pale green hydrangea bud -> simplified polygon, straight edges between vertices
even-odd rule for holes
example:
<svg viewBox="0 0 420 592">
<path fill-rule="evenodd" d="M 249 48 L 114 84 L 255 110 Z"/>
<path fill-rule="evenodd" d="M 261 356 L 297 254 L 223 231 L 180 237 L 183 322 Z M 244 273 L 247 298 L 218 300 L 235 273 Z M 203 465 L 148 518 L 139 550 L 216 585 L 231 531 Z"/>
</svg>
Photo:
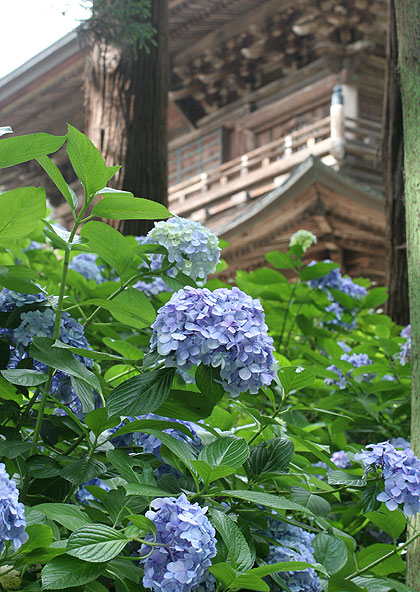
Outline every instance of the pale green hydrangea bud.
<svg viewBox="0 0 420 592">
<path fill-rule="evenodd" d="M 291 236 L 289 244 L 289 247 L 292 247 L 296 245 L 300 246 L 303 250 L 305 252 L 308 248 L 317 243 L 317 239 L 315 235 L 311 232 L 303 229 L 300 229 Z"/>
</svg>

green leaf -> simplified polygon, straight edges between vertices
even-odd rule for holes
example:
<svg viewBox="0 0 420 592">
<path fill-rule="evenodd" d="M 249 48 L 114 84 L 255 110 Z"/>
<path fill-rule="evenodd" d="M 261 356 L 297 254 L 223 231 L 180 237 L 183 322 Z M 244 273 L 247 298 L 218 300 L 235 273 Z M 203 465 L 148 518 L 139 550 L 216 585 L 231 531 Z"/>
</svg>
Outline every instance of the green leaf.
<svg viewBox="0 0 420 592">
<path fill-rule="evenodd" d="M 132 264 L 133 256 L 133 249 L 123 235 L 115 229 L 104 223 L 96 221 L 90 221 L 81 228 L 81 235 L 87 242 L 90 249 L 97 254 L 112 267 L 116 270 L 118 274 L 124 281 L 128 278 L 126 274 L 128 269 Z"/>
<path fill-rule="evenodd" d="M 107 458 L 111 463 L 115 467 L 122 478 L 129 483 L 140 482 L 140 478 L 138 474 L 134 471 L 133 467 L 139 464 L 136 459 L 129 456 L 125 451 L 116 449 L 115 450 L 111 450 L 106 453 Z"/>
<path fill-rule="evenodd" d="M 274 266 L 279 269 L 293 269 L 294 265 L 291 256 L 285 253 L 278 251 L 270 251 L 265 256 L 266 260 Z"/>
<path fill-rule="evenodd" d="M 299 367 L 288 366 L 280 368 L 278 375 L 286 395 L 293 391 L 300 390 L 314 383 L 315 377 L 311 371 Z"/>
<path fill-rule="evenodd" d="M 94 434 L 96 436 L 109 429 L 117 426 L 120 422 L 120 417 L 118 416 L 112 417 L 108 419 L 107 409 L 102 407 L 94 410 L 86 414 L 84 421 L 89 428 Z"/>
<path fill-rule="evenodd" d="M 85 188 L 86 192 L 89 197 L 93 197 L 98 191 L 105 187 L 110 178 L 115 174 L 120 167 L 107 167 L 101 154 L 89 139 L 88 137 L 72 126 L 68 124 L 67 141 L 67 152 L 70 161 L 76 174 Z"/>
<path fill-rule="evenodd" d="M 88 563 L 67 555 L 63 555 L 54 559 L 44 566 L 41 576 L 43 589 L 48 590 L 59 590 L 72 587 L 85 585 L 99 577 L 105 571 L 105 565 L 100 563 Z"/>
<path fill-rule="evenodd" d="M 329 485 L 346 485 L 350 487 L 362 487 L 367 484 L 365 480 L 354 475 L 349 474 L 339 470 L 333 470 L 328 472 L 327 476 L 327 480 Z"/>
<path fill-rule="evenodd" d="M 17 458 L 17 457 L 31 449 L 32 445 L 30 442 L 12 441 L 11 440 L 7 441 L 0 439 L 0 457 L 3 457 L 11 459 Z"/>
<path fill-rule="evenodd" d="M 285 562 L 279 562 L 272 564 L 263 565 L 252 569 L 247 573 L 251 573 L 263 577 L 272 573 L 287 571 L 301 571 L 307 569 L 308 567 L 312 567 L 312 564 L 304 561 L 289 561 Z"/>
<path fill-rule="evenodd" d="M 242 490 L 233 490 L 229 491 L 221 491 L 217 492 L 217 495 L 231 497 L 245 501 L 248 501 L 253 503 L 262 505 L 279 510 L 295 510 L 303 512 L 313 516 L 313 513 L 308 509 L 284 497 L 261 492 Z"/>
<path fill-rule="evenodd" d="M 370 290 L 369 291 L 362 301 L 362 306 L 367 309 L 376 307 L 381 305 L 386 301 L 388 297 L 387 288 L 383 287 L 377 287 Z"/>
<path fill-rule="evenodd" d="M 176 390 L 172 390 L 164 403 L 155 411 L 157 415 L 188 421 L 197 421 L 209 417 L 212 412 L 214 405 L 211 400 L 201 394 L 190 391 Z"/>
<path fill-rule="evenodd" d="M 361 588 L 350 580 L 346 580 L 342 575 L 336 574 L 331 576 L 328 580 L 328 592 L 367 592 L 367 588 Z"/>
<path fill-rule="evenodd" d="M 208 398 L 214 404 L 218 402 L 223 397 L 225 392 L 223 387 L 220 383 L 220 375 L 218 369 L 211 366 L 207 366 L 200 364 L 197 368 L 195 374 L 195 378 L 197 386 L 204 396 Z"/>
<path fill-rule="evenodd" d="M 376 510 L 381 506 L 381 502 L 376 499 L 381 490 L 378 484 L 368 486 L 363 492 L 362 497 L 362 505 L 364 513 L 372 512 Z"/>
<path fill-rule="evenodd" d="M 325 276 L 329 274 L 332 270 L 341 267 L 336 263 L 329 263 L 321 262 L 310 266 L 306 266 L 300 273 L 300 277 L 302 281 L 306 281 L 320 278 Z"/>
<path fill-rule="evenodd" d="M 98 202 L 93 209 L 92 214 L 93 216 L 117 220 L 135 220 L 133 219 L 146 220 L 165 219 L 169 217 L 170 213 L 165 206 L 157 202 L 143 198 L 133 197 L 126 194 L 122 193 L 118 195 L 110 195 L 105 197 Z"/>
<path fill-rule="evenodd" d="M 1 370 L 1 374 L 2 374 L 4 378 L 13 384 L 21 386 L 31 387 L 36 386 L 42 384 L 46 382 L 48 378 L 47 374 L 39 371 L 27 369 L 12 369 L 10 370 Z"/>
<path fill-rule="evenodd" d="M 171 452 L 173 454 L 183 462 L 186 466 L 190 466 L 190 461 L 195 458 L 190 446 L 185 442 L 175 438 L 169 434 L 148 428 L 143 428 L 143 432 L 154 436 L 161 441 L 163 445 L 167 447 Z"/>
<path fill-rule="evenodd" d="M 152 533 L 155 537 L 156 533 L 156 526 L 153 521 L 149 519 L 142 515 L 132 515 L 132 514 L 125 517 L 131 521 L 133 525 L 134 525 L 142 531 Z"/>
<path fill-rule="evenodd" d="M 44 155 L 56 152 L 64 143 L 66 138 L 63 136 L 55 136 L 44 133 L 31 134 L 2 139 L 0 146 L 0 168 L 4 168 L 32 160 Z"/>
<path fill-rule="evenodd" d="M 357 564 L 360 570 L 376 561 L 395 549 L 393 545 L 378 543 L 364 548 L 356 554 Z M 373 573 L 380 576 L 386 576 L 393 573 L 405 573 L 405 563 L 399 555 L 393 555 L 378 564 L 369 570 Z"/>
<path fill-rule="evenodd" d="M 34 285 L 33 280 L 39 280 L 39 274 L 36 272 L 23 265 L 9 266 L 0 265 L 0 285 L 14 291 L 30 294 L 35 294 L 40 292 L 39 286 Z"/>
<path fill-rule="evenodd" d="M 199 458 L 209 464 L 210 467 L 216 467 L 227 466 L 236 469 L 240 467 L 247 459 L 249 455 L 249 450 L 248 445 L 244 439 L 231 436 L 223 437 L 216 440 L 207 446 L 204 447 L 200 453 Z"/>
<path fill-rule="evenodd" d="M 87 413 L 95 409 L 95 395 L 93 390 L 91 386 L 84 381 L 77 377 L 71 375 L 71 385 L 73 390 L 79 399 L 81 403 L 82 409 L 83 412 Z"/>
<path fill-rule="evenodd" d="M 62 503 L 44 503 L 35 506 L 35 509 L 39 510 L 45 514 L 48 518 L 57 522 L 69 530 L 73 531 L 91 522 L 87 515 L 78 507 L 73 505 Z"/>
<path fill-rule="evenodd" d="M 61 471 L 61 467 L 57 461 L 50 457 L 43 455 L 35 455 L 30 457 L 26 461 L 28 471 L 31 476 L 36 477 L 40 479 L 50 478 L 59 475 Z"/>
<path fill-rule="evenodd" d="M 75 485 L 79 485 L 85 482 L 95 478 L 106 472 L 106 466 L 101 462 L 92 458 L 75 459 L 65 467 L 61 472 L 62 477 L 70 481 Z"/>
<path fill-rule="evenodd" d="M 156 317 L 156 312 L 146 295 L 139 290 L 131 287 L 126 289 L 115 297 L 111 302 L 115 303 L 124 309 L 124 312 L 120 313 L 119 311 L 111 312 L 116 319 L 125 324 L 140 329 L 150 325 L 153 323 Z M 134 319 L 131 318 L 134 312 Z"/>
<path fill-rule="evenodd" d="M 66 200 L 72 210 L 74 210 L 77 206 L 77 197 L 74 191 L 67 183 L 62 175 L 60 171 L 52 160 L 46 155 L 43 155 L 36 158 L 37 161 L 51 179 Z"/>
<path fill-rule="evenodd" d="M 234 521 L 226 514 L 214 508 L 211 512 L 211 522 L 216 529 L 220 534 L 227 548 L 234 568 L 244 571 L 253 566 L 254 559 L 244 536 Z"/>
<path fill-rule="evenodd" d="M 128 495 L 136 495 L 146 497 L 164 497 L 172 494 L 160 488 L 151 485 L 136 483 L 128 483 L 125 487 Z"/>
<path fill-rule="evenodd" d="M 22 545 L 19 550 L 19 554 L 25 554 L 37 548 L 44 547 L 49 547 L 53 540 L 53 533 L 52 529 L 48 526 L 40 524 L 35 524 L 27 526 L 26 531 L 28 538 L 27 542 Z"/>
<path fill-rule="evenodd" d="M 324 533 L 318 533 L 312 541 L 312 545 L 314 550 L 314 556 L 317 562 L 321 563 L 325 567 L 329 574 L 338 573 L 347 562 L 347 548 L 344 542 L 336 536 Z"/>
<path fill-rule="evenodd" d="M 11 241 L 25 237 L 37 228 L 40 220 L 45 216 L 46 210 L 46 196 L 45 189 L 32 187 L 24 187 L 5 192 L 0 195 L 0 242 L 4 245 L 7 241 Z M 2 144 L 8 140 L 1 140 Z"/>
<path fill-rule="evenodd" d="M 236 577 L 236 571 L 227 563 L 222 562 L 210 566 L 209 570 L 216 578 L 218 580 L 222 583 L 226 589 L 230 584 Z"/>
<path fill-rule="evenodd" d="M 108 415 L 127 415 L 132 416 L 143 415 L 154 411 L 163 404 L 168 397 L 171 387 L 175 370 L 171 368 L 163 368 L 133 377 L 118 385 L 111 393 L 107 403 Z"/>
<path fill-rule="evenodd" d="M 367 513 L 366 516 L 369 520 L 379 528 L 389 534 L 395 541 L 403 532 L 407 525 L 407 521 L 403 513 L 399 510 L 390 511 L 383 505 L 380 511 L 372 511 Z"/>
<path fill-rule="evenodd" d="M 266 474 L 272 474 L 286 471 L 294 453 L 294 447 L 292 442 L 286 438 L 276 438 L 259 443 L 251 449 L 250 456 L 247 462 L 247 469 L 251 477 L 262 477 Z"/>
<path fill-rule="evenodd" d="M 61 348 L 53 347 L 55 340 L 50 338 L 41 337 L 34 338 L 29 350 L 31 356 L 40 362 L 69 374 L 71 376 L 75 376 L 88 384 L 98 392 L 102 393 L 100 383 L 96 376 L 85 367 L 79 360 L 75 358 L 71 352 Z"/>
<path fill-rule="evenodd" d="M 244 589 L 248 590 L 264 592 L 269 592 L 270 589 L 267 583 L 255 574 L 241 574 L 235 578 L 235 579 L 230 585 L 229 590 L 235 591 L 244 590 Z"/>
<path fill-rule="evenodd" d="M 93 524 L 81 527 L 71 534 L 68 540 L 66 552 L 67 554 L 92 563 L 99 563 L 109 561 L 118 555 L 129 541 L 122 533 L 106 525 L 100 524 Z"/>
<path fill-rule="evenodd" d="M 204 482 L 211 483 L 221 478 L 225 477 L 234 473 L 235 472 L 235 468 L 225 465 L 212 468 L 208 463 L 202 460 L 192 460 L 191 463 L 192 467 L 196 470 Z"/>
<path fill-rule="evenodd" d="M 328 501 L 323 498 L 308 491 L 298 486 L 291 487 L 292 497 L 293 501 L 307 508 L 317 516 L 324 516 L 328 515 L 331 510 L 331 506 Z"/>
</svg>

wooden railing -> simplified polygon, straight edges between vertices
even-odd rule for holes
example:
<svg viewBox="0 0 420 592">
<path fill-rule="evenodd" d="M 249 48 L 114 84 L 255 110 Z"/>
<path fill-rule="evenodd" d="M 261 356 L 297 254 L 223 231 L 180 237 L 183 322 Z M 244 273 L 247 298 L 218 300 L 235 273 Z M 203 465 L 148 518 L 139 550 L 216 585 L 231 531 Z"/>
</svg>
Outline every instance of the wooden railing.
<svg viewBox="0 0 420 592">
<path fill-rule="evenodd" d="M 335 158 L 341 159 L 348 144 L 351 151 L 357 150 L 370 158 L 376 148 L 380 132 L 380 125 L 365 119 L 345 118 L 341 114 L 341 121 L 334 120 L 334 114 L 253 150 L 242 156 L 226 162 L 207 172 L 192 177 L 169 188 L 169 208 L 172 213 L 203 221 L 246 201 L 249 201 L 273 189 L 281 183 L 289 172 L 312 154 L 322 158 L 331 155 L 331 163 Z M 337 136 L 337 129 L 342 131 Z"/>
</svg>

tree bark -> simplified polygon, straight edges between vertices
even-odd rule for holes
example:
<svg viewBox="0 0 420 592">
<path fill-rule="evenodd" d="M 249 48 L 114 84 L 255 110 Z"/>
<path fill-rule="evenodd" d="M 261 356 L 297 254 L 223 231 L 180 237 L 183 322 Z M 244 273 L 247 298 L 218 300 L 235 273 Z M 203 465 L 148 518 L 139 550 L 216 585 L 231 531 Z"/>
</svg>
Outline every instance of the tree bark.
<svg viewBox="0 0 420 592">
<path fill-rule="evenodd" d="M 405 208 L 403 162 L 403 122 L 401 96 L 398 80 L 398 45 L 395 12 L 395 0 L 388 0 L 387 68 L 384 96 L 383 134 L 382 149 L 382 163 L 384 186 L 386 226 L 386 250 L 387 274 L 386 279 L 389 296 L 386 307 L 386 311 L 397 324 L 407 325 L 409 321 L 408 274 L 407 266 Z"/>
<path fill-rule="evenodd" d="M 136 196 L 167 204 L 167 118 L 168 96 L 168 0 L 160 0 L 151 2 L 152 24 L 157 31 L 155 38 L 156 45 L 149 45 L 149 51 L 138 49 L 137 54 L 103 43 L 94 43 L 87 64 L 85 83 L 85 95 L 86 109 L 85 132 L 101 152 L 108 166 L 120 164 L 122 168 L 109 184 L 115 188 L 130 191 Z M 125 234 L 144 235 L 154 226 L 152 221 L 128 220 L 112 224 Z"/>
<path fill-rule="evenodd" d="M 418 457 L 420 453 L 420 169 L 419 165 L 420 159 L 420 2 L 416 0 L 398 0 L 395 5 L 398 37 L 399 67 L 403 114 L 404 142 L 405 191 L 406 201 L 407 246 L 411 333 L 411 358 L 412 380 L 411 415 L 411 446 Z M 407 584 L 420 592 L 420 543 L 418 538 L 408 549 L 407 558 Z M 412 521 L 412 526 L 420 530 L 420 513 Z"/>
</svg>

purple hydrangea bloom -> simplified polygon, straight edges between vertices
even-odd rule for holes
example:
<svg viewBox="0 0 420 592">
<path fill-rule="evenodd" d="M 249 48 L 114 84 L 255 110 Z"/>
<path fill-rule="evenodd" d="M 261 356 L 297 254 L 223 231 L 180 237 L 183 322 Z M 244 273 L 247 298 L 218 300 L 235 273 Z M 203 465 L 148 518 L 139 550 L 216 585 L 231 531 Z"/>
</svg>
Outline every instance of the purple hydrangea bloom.
<svg viewBox="0 0 420 592">
<path fill-rule="evenodd" d="M 409 442 L 405 439 L 402 437 L 396 437 L 398 438 L 393 438 L 390 440 L 390 444 L 394 446 L 395 448 L 404 450 L 409 449 L 411 450 L 411 446 Z"/>
<path fill-rule="evenodd" d="M 348 381 L 351 377 L 352 371 L 345 373 L 335 365 L 327 366 L 327 370 L 334 372 L 337 376 L 337 379 L 327 378 L 324 379 L 324 383 L 328 386 L 334 385 L 341 390 L 347 387 Z M 367 354 L 355 354 L 357 353 L 350 354 L 344 353 L 340 359 L 349 362 L 355 368 L 357 368 L 373 364 L 373 361 L 369 358 Z M 375 376 L 375 374 L 369 373 L 365 373 L 355 378 L 366 382 L 372 380 Z"/>
<path fill-rule="evenodd" d="M 169 428 L 162 431 L 179 440 L 185 441 L 197 449 L 201 449 L 202 445 L 200 440 L 197 435 L 198 429 L 196 425 L 192 422 L 169 418 L 157 415 L 152 413 L 136 417 L 127 417 L 117 426 L 108 430 L 110 434 L 115 432 L 129 422 L 139 420 L 158 420 L 172 422 L 175 424 L 181 424 L 185 426 L 189 429 L 193 436 L 193 439 L 175 428 Z M 142 446 L 144 452 L 155 455 L 160 460 L 160 450 L 162 443 L 156 436 L 141 432 L 134 432 L 122 435 L 112 439 L 111 442 L 115 447 L 123 446 L 128 447 L 133 445 Z"/>
<path fill-rule="evenodd" d="M 316 563 L 313 553 L 312 542 L 315 535 L 306 531 L 299 527 L 288 524 L 274 519 L 270 519 L 267 534 L 269 538 L 275 540 L 278 544 L 270 544 L 267 562 L 270 564 L 279 562 L 296 561 L 305 561 L 313 564 Z M 308 568 L 301 571 L 280 572 L 280 576 L 288 587 L 293 592 L 322 592 L 321 582 L 316 572 L 313 568 Z M 270 590 L 280 592 L 282 589 L 275 584 L 271 584 Z"/>
<path fill-rule="evenodd" d="M 6 288 L 3 288 L 0 293 L 0 312 L 10 312 L 16 308 L 39 303 L 46 301 L 46 297 L 43 293 L 33 294 L 25 294 L 13 291 Z"/>
<path fill-rule="evenodd" d="M 21 545 L 27 541 L 28 537 L 25 531 L 26 523 L 23 504 L 19 502 L 19 493 L 15 483 L 6 471 L 4 463 L 0 463 L 0 553 L 2 553 L 5 546 L 5 541 L 11 541 L 15 551 L 19 549 Z"/>
<path fill-rule="evenodd" d="M 80 486 L 78 490 L 75 494 L 76 501 L 80 504 L 86 504 L 90 501 L 100 501 L 95 496 L 86 489 L 86 487 L 91 485 L 99 487 L 107 492 L 111 490 L 102 480 L 98 478 L 94 478 L 84 483 Z"/>
<path fill-rule="evenodd" d="M 153 547 L 151 555 L 144 560 L 144 569 L 143 586 L 158 592 L 189 592 L 197 587 L 205 578 L 211 564 L 211 560 L 216 554 L 216 546 L 215 531 L 206 515 L 207 507 L 201 508 L 198 503 L 192 504 L 188 501 L 185 495 L 181 494 L 179 498 L 171 497 L 154 499 L 150 504 L 152 509 L 144 514 L 156 525 L 156 542 L 163 546 Z M 151 548 L 144 544 L 139 552 L 142 556 L 150 552 Z M 152 541 L 154 537 L 150 535 L 145 539 Z"/>
<path fill-rule="evenodd" d="M 400 336 L 406 339 L 405 343 L 401 345 L 400 354 L 400 361 L 403 366 L 410 360 L 411 356 L 411 324 L 410 324 L 400 332 Z"/>
<path fill-rule="evenodd" d="M 202 364 L 220 369 L 221 383 L 227 391 L 235 395 L 249 390 L 252 394 L 256 394 L 260 388 L 271 383 L 275 376 L 276 364 L 273 354 L 273 339 L 268 336 L 263 309 L 259 301 L 250 297 L 237 288 L 231 290 L 223 288 L 211 292 L 207 289 L 197 289 L 188 287 L 173 294 L 169 302 L 159 309 L 156 320 L 153 325 L 153 333 L 151 341 L 151 350 L 156 351 L 165 358 L 167 366 L 174 366 L 187 370 L 193 365 Z"/>
<path fill-rule="evenodd" d="M 170 289 L 161 277 L 154 277 L 151 281 L 147 282 L 142 280 L 137 281 L 133 286 L 135 288 L 143 292 L 146 296 L 151 297 L 161 293 L 171 291 Z"/>
<path fill-rule="evenodd" d="M 73 258 L 69 264 L 69 268 L 81 274 L 87 280 L 93 279 L 97 283 L 101 283 L 105 281 L 102 275 L 101 271 L 101 267 L 96 264 L 97 256 L 98 255 L 90 253 L 80 253 Z"/>
<path fill-rule="evenodd" d="M 420 511 L 420 460 L 416 457 L 411 449 L 398 450 L 389 441 L 368 445 L 365 450 L 355 456 L 356 460 L 361 460 L 366 468 L 366 472 L 381 468 L 385 486 L 383 491 L 377 495 L 377 500 L 385 503 L 388 509 L 392 511 L 401 506 L 404 514 L 408 517 Z"/>
<path fill-rule="evenodd" d="M 10 331 L 10 338 L 15 347 L 11 348 L 11 356 L 7 368 L 16 368 L 19 362 L 28 356 L 27 349 L 32 342 L 33 337 L 53 337 L 55 320 L 55 311 L 49 307 L 44 309 L 26 312 L 22 313 L 20 317 L 22 322 L 17 328 Z M 62 313 L 59 337 L 61 341 L 73 347 L 89 349 L 89 344 L 84 335 L 84 327 L 67 313 Z M 80 402 L 72 388 L 70 378 L 66 373 L 59 370 L 54 373 L 51 385 L 51 393 L 57 398 L 67 403 L 73 403 L 79 414 L 81 410 Z M 34 360 L 33 368 L 46 373 L 48 369 L 46 365 Z M 92 367 L 94 363 L 92 359 L 76 356 L 85 366 Z"/>
<path fill-rule="evenodd" d="M 178 217 L 173 217 L 165 221 L 155 223 L 154 228 L 146 235 L 155 242 L 166 248 L 168 252 L 168 258 L 171 263 L 175 263 L 177 269 L 195 280 L 199 278 L 206 279 L 209 274 L 214 272 L 219 261 L 221 251 L 218 245 L 218 240 L 215 234 L 198 222 Z"/>
<path fill-rule="evenodd" d="M 334 452 L 331 457 L 330 460 L 340 469 L 345 469 L 350 467 L 351 463 L 345 451 L 343 450 L 339 450 L 341 451 Z"/>
</svg>

